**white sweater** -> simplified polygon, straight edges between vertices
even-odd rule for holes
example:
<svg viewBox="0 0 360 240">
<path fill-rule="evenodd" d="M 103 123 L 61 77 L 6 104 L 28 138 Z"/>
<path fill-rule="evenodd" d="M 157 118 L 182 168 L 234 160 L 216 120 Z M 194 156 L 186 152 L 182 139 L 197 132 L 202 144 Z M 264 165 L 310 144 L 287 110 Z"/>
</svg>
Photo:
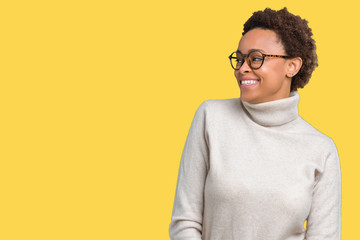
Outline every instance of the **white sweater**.
<svg viewBox="0 0 360 240">
<path fill-rule="evenodd" d="M 244 102 L 239 98 L 204 101 L 196 111 L 184 146 L 179 169 L 176 191 L 169 233 L 172 240 L 303 240 L 341 240 L 341 171 L 337 149 L 332 139 L 313 127 L 298 115 L 299 93 L 293 90 L 288 98 L 255 104 Z M 307 220 L 307 230 L 304 229 L 304 220 Z"/>
</svg>

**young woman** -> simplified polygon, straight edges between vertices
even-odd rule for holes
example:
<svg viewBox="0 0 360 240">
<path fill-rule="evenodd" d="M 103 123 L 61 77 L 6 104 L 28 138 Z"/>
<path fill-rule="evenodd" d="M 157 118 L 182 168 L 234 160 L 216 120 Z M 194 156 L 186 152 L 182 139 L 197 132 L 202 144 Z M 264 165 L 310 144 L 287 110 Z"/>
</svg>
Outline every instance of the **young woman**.
<svg viewBox="0 0 360 240">
<path fill-rule="evenodd" d="M 305 240 L 341 240 L 341 175 L 339 158 L 336 146 L 331 138 L 317 130 L 298 115 L 299 96 L 297 89 L 302 88 L 307 84 L 317 64 L 316 46 L 306 20 L 289 13 L 286 8 L 276 11 L 267 8 L 263 11 L 255 12 L 245 24 L 243 33 L 237 49 L 229 58 L 241 91 L 240 98 L 204 101 L 196 111 L 184 148 L 180 165 L 173 211 L 169 231 L 172 240 Z M 304 227 L 304 221 L 307 220 L 306 231 Z"/>
</svg>

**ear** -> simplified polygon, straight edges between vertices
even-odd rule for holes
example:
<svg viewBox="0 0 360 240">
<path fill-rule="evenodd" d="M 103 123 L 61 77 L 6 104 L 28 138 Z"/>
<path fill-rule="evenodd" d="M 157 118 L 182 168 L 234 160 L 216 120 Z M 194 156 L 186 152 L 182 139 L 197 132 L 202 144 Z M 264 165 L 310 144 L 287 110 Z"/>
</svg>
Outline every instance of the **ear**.
<svg viewBox="0 0 360 240">
<path fill-rule="evenodd" d="M 300 57 L 296 57 L 294 58 L 288 59 L 287 68 L 286 76 L 290 78 L 291 78 L 297 74 L 300 69 L 302 65 L 302 59 Z"/>
</svg>

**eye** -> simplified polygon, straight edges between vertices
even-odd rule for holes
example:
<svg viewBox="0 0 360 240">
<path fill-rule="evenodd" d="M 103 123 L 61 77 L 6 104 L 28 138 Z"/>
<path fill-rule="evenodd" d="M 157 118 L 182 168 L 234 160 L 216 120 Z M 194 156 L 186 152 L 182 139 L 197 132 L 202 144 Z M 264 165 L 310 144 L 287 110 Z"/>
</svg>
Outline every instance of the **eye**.
<svg viewBox="0 0 360 240">
<path fill-rule="evenodd" d="M 261 62 L 263 59 L 263 57 L 261 56 L 252 56 L 250 60 L 253 62 Z"/>
</svg>

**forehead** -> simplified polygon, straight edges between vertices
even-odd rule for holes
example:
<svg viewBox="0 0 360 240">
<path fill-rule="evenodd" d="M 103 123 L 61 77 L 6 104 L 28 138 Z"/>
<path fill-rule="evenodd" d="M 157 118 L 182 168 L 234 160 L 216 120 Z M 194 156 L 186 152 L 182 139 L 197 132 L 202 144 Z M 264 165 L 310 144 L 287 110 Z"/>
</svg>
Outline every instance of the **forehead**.
<svg viewBox="0 0 360 240">
<path fill-rule="evenodd" d="M 280 40 L 275 32 L 271 30 L 263 29 L 256 28 L 251 30 L 244 35 L 241 39 L 239 43 L 238 49 L 241 53 L 246 54 L 251 50 L 254 49 L 260 49 L 264 51 L 265 53 L 274 54 L 284 54 L 285 52 L 284 48 Z"/>
</svg>

